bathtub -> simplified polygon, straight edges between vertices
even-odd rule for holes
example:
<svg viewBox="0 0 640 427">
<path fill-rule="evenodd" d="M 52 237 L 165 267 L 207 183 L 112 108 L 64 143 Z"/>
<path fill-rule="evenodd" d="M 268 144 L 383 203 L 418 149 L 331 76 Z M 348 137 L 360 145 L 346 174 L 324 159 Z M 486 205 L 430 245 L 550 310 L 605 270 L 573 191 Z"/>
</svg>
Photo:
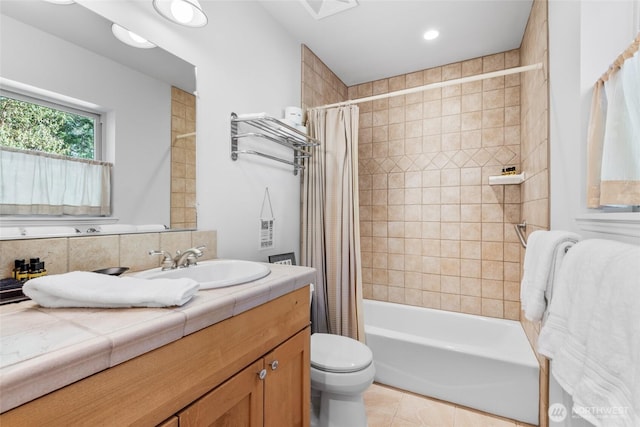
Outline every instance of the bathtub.
<svg viewBox="0 0 640 427">
<path fill-rule="evenodd" d="M 538 425 L 539 375 L 539 365 L 519 322 L 370 300 L 363 300 L 366 343 L 372 350 L 376 372 L 375 381 L 379 383 L 531 424 Z"/>
</svg>

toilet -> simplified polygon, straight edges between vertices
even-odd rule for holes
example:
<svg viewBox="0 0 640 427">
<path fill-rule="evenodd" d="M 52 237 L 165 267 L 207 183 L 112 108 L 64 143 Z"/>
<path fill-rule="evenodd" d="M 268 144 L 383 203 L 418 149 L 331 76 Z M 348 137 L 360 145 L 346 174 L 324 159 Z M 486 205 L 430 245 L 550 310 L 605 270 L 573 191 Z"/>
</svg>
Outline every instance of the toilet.
<svg viewBox="0 0 640 427">
<path fill-rule="evenodd" d="M 367 427 L 367 420 L 362 393 L 373 383 L 375 372 L 372 352 L 366 345 L 352 338 L 337 335 L 322 333 L 315 333 L 311 335 L 310 353 L 311 371 L 310 375 L 312 404 L 311 411 L 311 427 Z"/>
</svg>

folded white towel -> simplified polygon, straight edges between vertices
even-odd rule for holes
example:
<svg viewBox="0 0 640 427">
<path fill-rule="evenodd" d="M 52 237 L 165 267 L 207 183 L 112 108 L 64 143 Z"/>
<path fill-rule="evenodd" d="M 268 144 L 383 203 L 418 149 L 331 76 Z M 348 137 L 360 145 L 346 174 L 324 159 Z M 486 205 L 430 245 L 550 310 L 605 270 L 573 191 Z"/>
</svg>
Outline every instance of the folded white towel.
<svg viewBox="0 0 640 427">
<path fill-rule="evenodd" d="M 534 231 L 528 238 L 524 261 L 523 276 L 521 284 L 521 306 L 527 319 L 534 321 L 540 321 L 544 314 L 552 294 L 555 280 L 561 264 L 568 248 L 581 239 L 579 235 L 571 232 L 561 231 Z"/>
<path fill-rule="evenodd" d="M 105 233 L 129 233 L 136 232 L 138 228 L 134 225 L 126 224 L 104 224 L 95 228 L 100 232 Z"/>
<path fill-rule="evenodd" d="M 143 279 L 132 277 L 119 277 L 90 272 L 76 271 L 64 274 L 44 276 L 27 281 L 23 287 L 23 293 L 42 306 L 51 308 L 62 307 L 94 307 L 105 308 L 182 306 L 199 290 L 199 284 L 191 279 Z"/>
<path fill-rule="evenodd" d="M 25 236 L 35 237 L 58 236 L 74 235 L 79 232 L 76 228 L 69 226 L 45 226 L 39 227 L 25 227 L 24 232 Z"/>
<path fill-rule="evenodd" d="M 139 232 L 157 232 L 164 231 L 168 228 L 165 225 L 161 224 L 143 224 L 145 225 L 140 225 L 136 226 L 136 231 Z"/>
<path fill-rule="evenodd" d="M 594 425 L 640 426 L 640 246 L 606 240 L 590 239 L 578 243 L 569 251 L 562 265 L 555 291 L 549 307 L 549 315 L 540 333 L 538 344 L 539 352 L 553 360 L 553 374 L 557 381 L 573 398 L 574 404 L 579 407 L 615 410 L 623 413 L 604 419 L 595 411 L 580 411 L 581 415 Z"/>
<path fill-rule="evenodd" d="M 244 120 L 263 119 L 269 116 L 264 112 L 261 112 L 259 113 L 254 113 L 238 114 L 237 117 L 240 120 Z"/>
</svg>

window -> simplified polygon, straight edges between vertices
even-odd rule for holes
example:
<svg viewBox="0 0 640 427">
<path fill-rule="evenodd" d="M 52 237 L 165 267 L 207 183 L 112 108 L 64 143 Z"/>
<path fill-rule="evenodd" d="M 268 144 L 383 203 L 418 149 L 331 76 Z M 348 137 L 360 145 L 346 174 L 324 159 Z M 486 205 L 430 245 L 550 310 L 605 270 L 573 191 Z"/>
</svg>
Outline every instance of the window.
<svg viewBox="0 0 640 427">
<path fill-rule="evenodd" d="M 0 94 L 0 215 L 44 216 L 107 216 L 111 215 L 111 164 L 96 160 L 101 157 L 101 118 L 98 114 L 53 102 L 2 90 Z"/>
<path fill-rule="evenodd" d="M 0 95 L 0 146 L 44 152 L 68 157 L 86 159 L 101 159 L 101 116 L 93 112 L 85 111 L 69 106 L 51 102 L 12 92 L 1 90 Z"/>
</svg>

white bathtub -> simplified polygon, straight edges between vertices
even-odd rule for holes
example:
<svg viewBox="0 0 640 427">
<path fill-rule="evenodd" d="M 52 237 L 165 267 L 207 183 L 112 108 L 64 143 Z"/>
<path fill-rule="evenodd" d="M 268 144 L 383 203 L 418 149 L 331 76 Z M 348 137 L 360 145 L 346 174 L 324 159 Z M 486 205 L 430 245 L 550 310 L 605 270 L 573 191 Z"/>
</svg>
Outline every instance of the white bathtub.
<svg viewBox="0 0 640 427">
<path fill-rule="evenodd" d="M 364 315 L 366 343 L 372 350 L 376 372 L 375 381 L 380 383 L 532 424 L 538 424 L 539 376 L 539 365 L 519 322 L 423 308 L 364 299 Z"/>
</svg>

